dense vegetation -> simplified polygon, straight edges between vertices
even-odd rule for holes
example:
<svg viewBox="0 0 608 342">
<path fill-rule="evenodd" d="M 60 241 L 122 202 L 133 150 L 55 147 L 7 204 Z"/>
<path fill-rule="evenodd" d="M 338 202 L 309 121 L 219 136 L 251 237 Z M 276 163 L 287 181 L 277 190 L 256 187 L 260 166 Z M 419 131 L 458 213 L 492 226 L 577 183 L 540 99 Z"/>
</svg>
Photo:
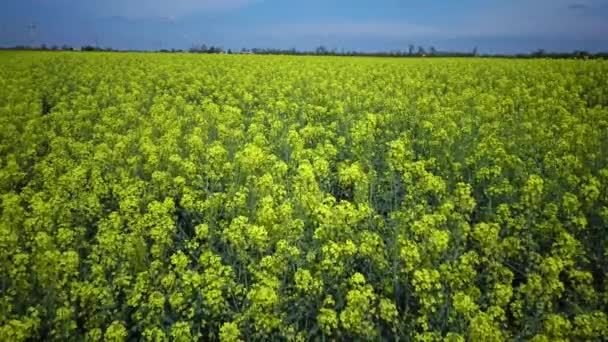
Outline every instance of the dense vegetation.
<svg viewBox="0 0 608 342">
<path fill-rule="evenodd" d="M 318 57 L 2 52 L 0 64 L 0 340 L 176 340 L 401 340 L 446 341 L 533 339 L 537 341 L 608 340 L 608 62 L 599 60 L 398 59 Z"/>
</svg>

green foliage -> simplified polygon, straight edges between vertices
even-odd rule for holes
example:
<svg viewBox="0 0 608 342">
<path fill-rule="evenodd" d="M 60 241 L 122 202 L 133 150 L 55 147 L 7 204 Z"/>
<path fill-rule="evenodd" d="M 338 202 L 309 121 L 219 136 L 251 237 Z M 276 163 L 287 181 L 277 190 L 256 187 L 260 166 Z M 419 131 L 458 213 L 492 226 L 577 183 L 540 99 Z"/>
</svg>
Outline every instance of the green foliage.
<svg viewBox="0 0 608 342">
<path fill-rule="evenodd" d="M 1 52 L 0 63 L 0 341 L 55 340 L 116 341 L 139 340 L 165 341 L 342 340 L 498 341 L 509 340 L 558 341 L 608 341 L 608 96 L 608 62 L 579 60 L 389 59 L 252 56 Z"/>
</svg>

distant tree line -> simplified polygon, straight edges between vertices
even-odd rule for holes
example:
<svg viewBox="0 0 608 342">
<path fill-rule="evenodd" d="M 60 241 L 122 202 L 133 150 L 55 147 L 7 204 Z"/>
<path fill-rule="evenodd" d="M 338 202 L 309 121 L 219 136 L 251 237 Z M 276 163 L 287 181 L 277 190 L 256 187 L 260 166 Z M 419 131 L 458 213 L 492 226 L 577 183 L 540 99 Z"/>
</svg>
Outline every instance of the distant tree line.
<svg viewBox="0 0 608 342">
<path fill-rule="evenodd" d="M 480 54 L 476 48 L 469 52 L 457 51 L 441 51 L 432 46 L 427 49 L 421 46 L 415 47 L 411 44 L 407 50 L 379 51 L 374 52 L 328 49 L 321 45 L 314 50 L 278 49 L 262 49 L 254 48 L 250 50 L 244 48 L 240 53 L 263 54 L 302 55 L 350 56 L 391 57 L 488 57 L 511 58 L 608 58 L 608 52 L 593 53 L 581 50 L 577 50 L 570 52 L 550 52 L 540 49 L 530 53 L 510 54 Z"/>
<path fill-rule="evenodd" d="M 357 56 L 380 57 L 486 57 L 509 58 L 554 58 L 558 59 L 577 58 L 581 59 L 608 58 L 608 52 L 593 53 L 582 50 L 577 50 L 570 52 L 552 52 L 541 49 L 528 53 L 510 54 L 479 54 L 477 47 L 468 52 L 458 51 L 444 51 L 438 50 L 433 46 L 428 47 L 409 45 L 407 50 L 375 51 L 363 51 L 330 49 L 322 45 L 312 50 L 299 50 L 295 48 L 286 49 L 272 48 L 243 48 L 239 51 L 228 49 L 218 46 L 203 44 L 199 46 L 193 45 L 189 50 L 175 49 L 143 50 L 119 50 L 108 47 L 103 48 L 86 44 L 77 49 L 69 45 L 56 45 L 48 46 L 43 44 L 39 46 L 18 45 L 11 47 L 0 48 L 0 50 L 66 51 L 72 51 L 76 50 L 83 51 L 114 52 L 147 52 L 180 53 L 184 52 L 210 54 L 247 54 L 270 55 L 309 55 L 332 56 Z"/>
<path fill-rule="evenodd" d="M 193 53 L 207 53 L 211 54 L 218 53 L 228 53 L 228 52 L 232 53 L 232 51 L 230 50 L 226 51 L 222 48 L 224 47 L 210 45 L 210 46 L 205 45 L 207 44 L 203 44 L 200 46 L 192 46 L 188 51 L 188 52 Z"/>
<path fill-rule="evenodd" d="M 45 44 L 43 44 L 39 46 L 17 45 L 12 47 L 6 47 L 0 48 L 0 49 L 5 50 L 41 50 L 60 51 L 58 50 L 67 51 L 73 51 L 74 49 L 72 46 L 68 45 L 61 45 L 63 46 L 55 45 L 48 46 Z"/>
<path fill-rule="evenodd" d="M 239 53 L 252 54 L 270 54 L 293 55 L 313 55 L 336 56 L 372 56 L 395 57 L 415 57 L 438 56 L 461 56 L 459 57 L 479 56 L 476 48 L 469 52 L 439 51 L 432 46 L 428 50 L 421 46 L 415 47 L 411 44 L 407 50 L 375 51 L 365 51 L 329 49 L 324 46 L 319 46 L 312 50 L 298 50 L 294 48 L 289 49 L 261 48 L 255 48 L 249 49 L 243 48 Z"/>
</svg>

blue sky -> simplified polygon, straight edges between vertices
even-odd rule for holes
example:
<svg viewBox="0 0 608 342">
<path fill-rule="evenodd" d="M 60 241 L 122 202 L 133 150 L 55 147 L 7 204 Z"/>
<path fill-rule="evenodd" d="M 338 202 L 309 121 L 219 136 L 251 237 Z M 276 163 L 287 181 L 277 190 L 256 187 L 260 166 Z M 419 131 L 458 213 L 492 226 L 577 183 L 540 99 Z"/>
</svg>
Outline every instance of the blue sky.
<svg viewBox="0 0 608 342">
<path fill-rule="evenodd" d="M 608 0 L 425 0 L 352 0 L 348 1 L 328 0 L 287 1 L 280 0 L 2 0 L 0 4 L 0 46 L 23 44 L 71 45 L 78 46 L 97 43 L 101 46 L 122 49 L 188 48 L 195 44 L 219 45 L 227 48 L 238 49 L 244 47 L 313 49 L 321 44 L 329 48 L 365 51 L 390 50 L 406 50 L 409 44 L 435 47 L 439 50 L 472 50 L 476 45 L 480 52 L 495 53 L 527 52 L 540 48 L 552 51 L 569 51 L 580 49 L 591 51 L 608 51 Z"/>
</svg>

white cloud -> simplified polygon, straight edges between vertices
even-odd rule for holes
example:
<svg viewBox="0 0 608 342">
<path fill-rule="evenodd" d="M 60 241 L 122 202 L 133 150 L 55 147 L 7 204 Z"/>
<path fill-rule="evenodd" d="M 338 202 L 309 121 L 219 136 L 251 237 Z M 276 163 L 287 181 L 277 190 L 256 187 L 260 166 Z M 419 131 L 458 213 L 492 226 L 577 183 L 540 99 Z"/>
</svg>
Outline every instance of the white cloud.
<svg viewBox="0 0 608 342">
<path fill-rule="evenodd" d="M 202 12 L 222 12 L 237 9 L 248 5 L 257 0 L 107 0 L 94 5 L 98 14 L 108 16 L 120 16 L 133 19 L 156 17 L 175 19 L 190 14 Z"/>
<path fill-rule="evenodd" d="M 493 38 L 553 38 L 576 39 L 593 39 L 606 40 L 605 34 L 608 30 L 608 0 L 512 0 L 501 4 L 486 2 L 463 15 L 451 18 L 450 23 L 416 24 L 404 22 L 371 21 L 361 22 L 328 22 L 316 24 L 279 24 L 264 28 L 260 31 L 267 36 L 283 38 L 292 36 L 325 38 L 332 37 L 353 37 L 362 36 L 375 38 L 402 39 L 419 38 L 424 39 Z M 570 8 L 571 4 L 577 4 L 577 11 Z"/>
<path fill-rule="evenodd" d="M 292 36 L 343 36 L 352 37 L 360 36 L 394 38 L 441 35 L 442 31 L 430 26 L 425 26 L 413 24 L 382 22 L 343 22 L 339 23 L 303 24 L 286 24 L 274 26 L 261 30 L 266 34 L 279 37 Z"/>
<path fill-rule="evenodd" d="M 464 18 L 461 24 L 470 35 L 475 36 L 537 37 L 552 37 L 575 38 L 583 37 L 587 39 L 592 38 L 602 38 L 608 30 L 608 22 L 603 16 L 586 10 L 601 9 L 602 5 L 606 4 L 606 0 L 539 0 L 535 1 L 521 0 L 512 0 L 500 6 L 490 6 L 478 8 Z M 586 11 L 574 10 L 570 7 L 575 3 L 579 9 L 584 7 Z"/>
</svg>

